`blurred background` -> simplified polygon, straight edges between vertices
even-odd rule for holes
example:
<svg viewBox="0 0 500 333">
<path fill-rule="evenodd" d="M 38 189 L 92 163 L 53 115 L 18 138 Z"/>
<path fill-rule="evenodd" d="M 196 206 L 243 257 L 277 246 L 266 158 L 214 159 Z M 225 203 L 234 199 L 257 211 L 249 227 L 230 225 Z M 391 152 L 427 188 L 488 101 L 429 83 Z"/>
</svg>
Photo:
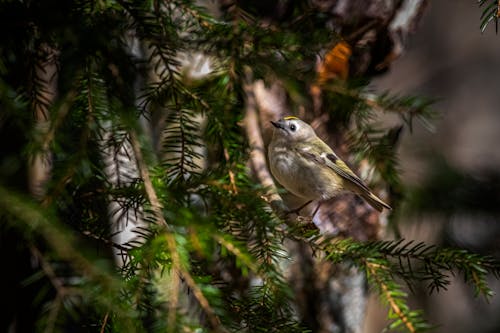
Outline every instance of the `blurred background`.
<svg viewBox="0 0 500 333">
<path fill-rule="evenodd" d="M 405 54 L 393 63 L 389 72 L 373 81 L 376 91 L 388 90 L 405 94 L 416 94 L 436 99 L 434 106 L 438 116 L 431 127 L 416 122 L 412 133 L 406 132 L 400 149 L 402 175 L 404 183 L 411 189 L 407 204 L 399 219 L 403 237 L 441 245 L 455 245 L 500 259 L 500 222 L 500 89 L 497 81 L 500 76 L 500 35 L 495 33 L 494 23 L 490 24 L 483 34 L 479 29 L 481 10 L 475 1 L 430 1 L 415 32 L 407 42 Z M 492 278 L 490 282 L 496 293 L 488 302 L 480 298 L 474 298 L 473 291 L 462 283 L 462 276 L 455 276 L 448 290 L 429 296 L 423 291 L 412 296 L 414 307 L 423 309 L 430 322 L 438 326 L 436 332 L 500 332 L 500 282 Z M 365 329 L 366 333 L 379 332 L 388 324 L 384 321 L 386 311 L 375 300 L 370 299 Z"/>
</svg>

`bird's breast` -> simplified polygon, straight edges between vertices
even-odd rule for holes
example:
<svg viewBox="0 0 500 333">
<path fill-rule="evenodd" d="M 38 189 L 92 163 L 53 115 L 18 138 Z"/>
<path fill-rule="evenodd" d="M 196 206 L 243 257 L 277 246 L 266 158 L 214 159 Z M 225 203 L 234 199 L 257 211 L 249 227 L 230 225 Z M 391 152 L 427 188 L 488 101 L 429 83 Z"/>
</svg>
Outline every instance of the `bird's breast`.
<svg viewBox="0 0 500 333">
<path fill-rule="evenodd" d="M 280 184 L 287 190 L 295 195 L 308 200 L 325 200 L 339 194 L 342 190 L 342 178 L 335 173 L 332 169 L 323 164 L 319 163 L 313 159 L 308 159 L 296 152 L 296 151 L 285 146 L 271 146 L 269 153 L 270 168 L 273 175 Z"/>
<path fill-rule="evenodd" d="M 275 147 L 269 152 L 270 168 L 273 175 L 276 179 L 286 190 L 299 197 L 309 200 L 313 200 L 321 198 L 325 192 L 325 184 L 320 179 L 322 170 L 314 163 L 303 158 L 292 150 L 282 147 Z"/>
</svg>

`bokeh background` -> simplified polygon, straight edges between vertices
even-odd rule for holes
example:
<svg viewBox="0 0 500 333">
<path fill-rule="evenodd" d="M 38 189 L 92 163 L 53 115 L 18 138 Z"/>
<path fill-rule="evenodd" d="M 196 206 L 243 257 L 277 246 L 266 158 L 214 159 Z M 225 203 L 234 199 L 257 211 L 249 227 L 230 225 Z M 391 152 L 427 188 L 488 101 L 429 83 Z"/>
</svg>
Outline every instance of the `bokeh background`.
<svg viewBox="0 0 500 333">
<path fill-rule="evenodd" d="M 430 2 L 415 32 L 407 42 L 405 54 L 393 63 L 389 72 L 374 81 L 374 89 L 435 98 L 436 119 L 431 126 L 416 122 L 412 133 L 405 132 L 400 151 L 403 178 L 411 193 L 399 221 L 403 237 L 441 245 L 455 245 L 500 259 L 500 85 L 500 35 L 495 33 L 494 22 L 482 34 L 479 28 L 481 10 L 475 1 L 460 1 L 442 0 Z M 481 332 L 500 332 L 500 283 L 492 277 L 491 285 L 497 293 L 488 301 L 474 297 L 473 291 L 462 283 L 462 276 L 456 275 L 447 290 L 428 296 L 423 289 L 412 296 L 412 303 L 414 307 L 423 309 L 429 321 L 437 326 L 436 332 L 450 333 Z M 385 327 L 385 310 L 373 298 L 369 303 L 365 329 L 366 333 L 379 332 Z"/>
</svg>

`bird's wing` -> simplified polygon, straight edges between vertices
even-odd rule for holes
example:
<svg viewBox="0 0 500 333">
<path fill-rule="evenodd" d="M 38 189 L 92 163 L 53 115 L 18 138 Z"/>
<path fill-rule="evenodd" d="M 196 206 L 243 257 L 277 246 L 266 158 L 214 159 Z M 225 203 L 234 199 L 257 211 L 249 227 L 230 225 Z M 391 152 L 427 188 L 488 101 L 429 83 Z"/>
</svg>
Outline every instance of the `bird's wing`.
<svg viewBox="0 0 500 333">
<path fill-rule="evenodd" d="M 332 150 L 327 144 L 321 141 L 318 141 L 311 145 L 311 142 L 307 145 L 300 145 L 297 147 L 297 151 L 300 155 L 309 160 L 329 168 L 346 180 L 358 187 L 363 191 L 371 192 L 369 188 L 364 183 Z M 316 153 L 321 152 L 319 155 Z"/>
</svg>

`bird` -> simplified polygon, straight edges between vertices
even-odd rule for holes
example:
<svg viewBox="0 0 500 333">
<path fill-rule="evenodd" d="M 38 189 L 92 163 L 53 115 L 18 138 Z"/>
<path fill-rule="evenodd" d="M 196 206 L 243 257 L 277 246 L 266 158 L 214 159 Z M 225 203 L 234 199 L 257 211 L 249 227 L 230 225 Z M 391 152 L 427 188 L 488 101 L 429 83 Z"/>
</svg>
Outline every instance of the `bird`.
<svg viewBox="0 0 500 333">
<path fill-rule="evenodd" d="M 268 157 L 271 173 L 281 186 L 296 196 L 307 201 L 299 210 L 313 201 L 321 202 L 332 198 L 345 191 L 350 191 L 360 196 L 375 209 L 381 212 L 385 208 L 391 210 L 390 206 L 375 195 L 367 186 L 325 142 L 319 138 L 311 126 L 295 116 L 289 116 L 270 122 L 274 126 L 273 135 L 268 147 Z"/>
</svg>

